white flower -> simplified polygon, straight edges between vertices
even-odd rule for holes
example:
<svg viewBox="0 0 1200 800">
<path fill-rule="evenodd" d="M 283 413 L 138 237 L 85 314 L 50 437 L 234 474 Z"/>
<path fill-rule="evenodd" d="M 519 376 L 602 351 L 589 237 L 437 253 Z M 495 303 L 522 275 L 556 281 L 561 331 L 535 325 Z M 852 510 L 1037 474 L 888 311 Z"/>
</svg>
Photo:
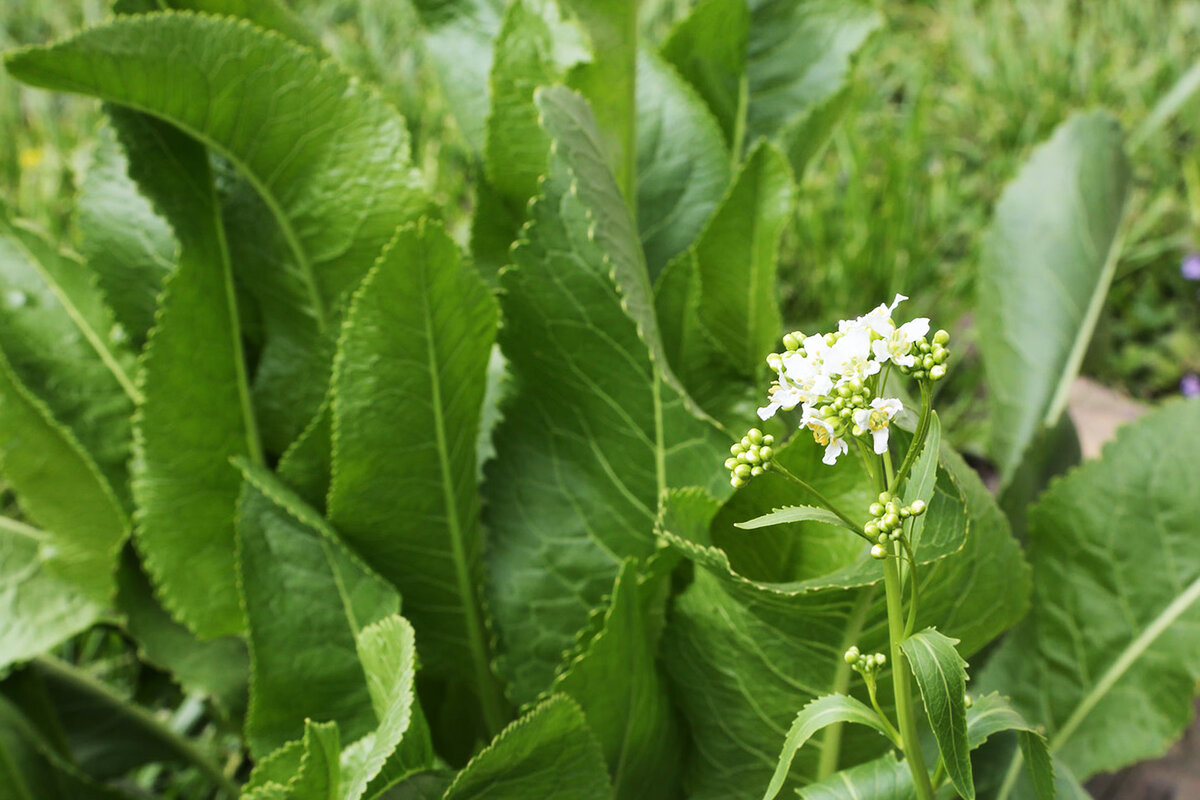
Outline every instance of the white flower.
<svg viewBox="0 0 1200 800">
<path fill-rule="evenodd" d="M 868 330 L 884 338 L 888 338 L 895 327 L 891 317 L 897 306 L 908 298 L 901 294 L 896 294 L 890 306 L 882 304 L 869 312 L 853 320 L 844 320 L 839 322 L 839 332 L 845 332 L 857 329 Z"/>
<path fill-rule="evenodd" d="M 872 350 L 869 330 L 865 327 L 849 329 L 830 349 L 827 360 L 829 374 L 840 375 L 837 385 L 848 383 L 856 379 L 863 381 L 880 371 L 880 363 L 871 359 Z"/>
<path fill-rule="evenodd" d="M 856 426 L 864 431 L 871 432 L 873 439 L 873 449 L 876 454 L 882 454 L 886 452 L 888 443 L 890 422 L 902 409 L 902 403 L 897 399 L 874 398 L 870 404 L 870 408 L 855 410 L 853 420 Z"/>
<path fill-rule="evenodd" d="M 769 396 L 770 401 L 768 405 L 757 409 L 758 416 L 764 421 L 772 417 L 780 408 L 791 410 L 805 400 L 799 389 L 789 383 L 781 374 L 780 381 L 773 384 Z"/>
<path fill-rule="evenodd" d="M 807 427 L 813 433 L 814 439 L 818 444 L 824 446 L 825 450 L 822 462 L 827 465 L 834 465 L 838 457 L 848 451 L 848 445 L 846 441 L 838 436 L 835 428 L 830 422 L 816 414 L 812 408 L 805 406 L 801 422 L 802 427 Z"/>
<path fill-rule="evenodd" d="M 805 394 L 804 401 L 809 402 L 829 394 L 833 387 L 832 379 L 824 372 L 824 364 L 821 359 L 808 356 L 806 349 L 804 357 L 795 352 L 784 355 L 781 381 L 785 380 Z"/>
<path fill-rule="evenodd" d="M 917 359 L 910 352 L 914 341 L 923 337 L 928 333 L 930 325 L 929 318 L 917 318 L 896 328 L 887 336 L 873 342 L 872 347 L 873 353 L 880 362 L 892 361 L 900 366 L 911 367 Z"/>
</svg>

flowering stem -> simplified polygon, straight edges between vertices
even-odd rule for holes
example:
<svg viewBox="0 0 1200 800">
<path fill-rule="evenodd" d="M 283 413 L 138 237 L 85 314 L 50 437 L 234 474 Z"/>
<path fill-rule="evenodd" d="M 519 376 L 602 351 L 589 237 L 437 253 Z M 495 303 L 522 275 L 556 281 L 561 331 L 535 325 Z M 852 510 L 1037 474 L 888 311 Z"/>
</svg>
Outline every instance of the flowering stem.
<svg viewBox="0 0 1200 800">
<path fill-rule="evenodd" d="M 918 604 L 918 588 L 917 565 L 914 552 L 907 538 L 901 537 L 900 541 L 906 551 L 909 562 L 909 579 L 911 583 L 911 597 L 905 629 L 905 638 L 911 635 L 915 629 Z"/>
<path fill-rule="evenodd" d="M 771 472 L 777 472 L 798 485 L 812 496 L 821 505 L 839 517 L 848 527 L 861 535 L 861 527 L 820 493 L 817 489 L 792 473 L 777 462 L 771 462 Z"/>
<path fill-rule="evenodd" d="M 919 735 L 911 692 L 909 669 L 900 644 L 905 637 L 903 601 L 901 594 L 901 583 L 897 565 L 900 554 L 900 544 L 895 544 L 891 555 L 884 559 L 884 574 L 887 605 L 893 684 L 897 715 L 903 750 L 911 772 L 919 800 L 934 800 L 934 792 L 920 746 Z"/>
<path fill-rule="evenodd" d="M 920 382 L 921 398 L 921 410 L 918 425 L 911 444 L 903 462 L 895 477 L 895 481 L 890 485 L 897 486 L 906 479 L 922 448 L 928 431 L 932 412 L 930 386 L 929 382 L 924 380 Z"/>
</svg>

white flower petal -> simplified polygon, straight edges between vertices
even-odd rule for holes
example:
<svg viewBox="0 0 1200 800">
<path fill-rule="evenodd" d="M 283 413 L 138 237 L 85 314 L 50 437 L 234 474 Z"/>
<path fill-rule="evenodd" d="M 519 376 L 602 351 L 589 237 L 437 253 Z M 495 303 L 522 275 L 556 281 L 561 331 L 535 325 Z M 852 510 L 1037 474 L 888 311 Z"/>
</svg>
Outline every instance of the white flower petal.
<svg viewBox="0 0 1200 800">
<path fill-rule="evenodd" d="M 886 426 L 877 431 L 872 431 L 873 441 L 873 449 L 876 454 L 882 454 L 887 452 L 890 427 Z"/>
<path fill-rule="evenodd" d="M 844 439 L 834 439 L 827 445 L 821 462 L 830 466 L 835 465 L 837 458 L 848 451 L 848 445 Z"/>
<path fill-rule="evenodd" d="M 904 333 L 908 340 L 918 339 L 927 335 L 930 327 L 930 322 L 929 318 L 916 318 L 900 326 L 898 330 Z"/>
<path fill-rule="evenodd" d="M 766 406 L 757 409 L 757 413 L 761 420 L 765 421 L 770 418 L 773 417 L 780 407 L 780 404 L 772 402 Z"/>
</svg>

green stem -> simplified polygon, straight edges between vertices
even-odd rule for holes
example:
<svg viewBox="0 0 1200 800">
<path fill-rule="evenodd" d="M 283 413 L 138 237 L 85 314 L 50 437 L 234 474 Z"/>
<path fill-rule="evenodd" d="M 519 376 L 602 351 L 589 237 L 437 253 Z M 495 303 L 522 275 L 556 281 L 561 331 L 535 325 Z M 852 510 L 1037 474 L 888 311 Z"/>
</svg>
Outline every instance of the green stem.
<svg viewBox="0 0 1200 800">
<path fill-rule="evenodd" d="M 897 568 L 899 545 L 895 545 L 892 555 L 884 560 L 884 572 L 892 667 L 892 676 L 897 715 L 903 748 L 912 775 L 919 800 L 934 800 L 934 792 L 921 750 L 914 706 L 911 693 L 910 672 L 900 644 L 904 638 L 904 613 L 899 574 Z"/>
<path fill-rule="evenodd" d="M 889 736 L 896 747 L 903 749 L 902 738 L 900 734 L 893 725 L 877 701 L 876 689 L 873 677 L 867 684 L 870 701 L 880 720 L 888 731 Z"/>
<path fill-rule="evenodd" d="M 945 764 L 943 759 L 939 757 L 932 780 L 933 785 L 937 788 L 941 785 L 945 778 Z"/>
<path fill-rule="evenodd" d="M 773 460 L 771 464 L 771 471 L 782 475 L 798 485 L 812 496 L 821 505 L 836 515 L 852 530 L 862 536 L 861 527 L 820 493 L 817 489 L 789 471 Z"/>
<path fill-rule="evenodd" d="M 897 487 L 906 479 L 918 456 L 923 446 L 929 427 L 932 410 L 931 406 L 930 383 L 924 380 L 920 382 L 921 396 L 921 410 L 918 425 L 911 444 L 905 458 L 895 476 L 895 480 L 891 485 Z"/>
<path fill-rule="evenodd" d="M 123 699 L 106 686 L 73 666 L 51 656 L 40 656 L 33 660 L 38 669 L 71 686 L 78 691 L 99 699 L 104 704 L 120 709 L 130 722 L 160 741 L 184 761 L 194 766 L 210 778 L 224 794 L 231 798 L 237 798 L 239 791 L 238 786 L 223 772 L 221 768 L 193 743 L 160 721 L 146 710 Z"/>
<path fill-rule="evenodd" d="M 901 537 L 900 541 L 909 559 L 909 579 L 911 583 L 911 597 L 905 631 L 905 638 L 912 635 L 915 629 L 919 597 L 919 585 L 915 555 L 906 537 Z"/>
</svg>

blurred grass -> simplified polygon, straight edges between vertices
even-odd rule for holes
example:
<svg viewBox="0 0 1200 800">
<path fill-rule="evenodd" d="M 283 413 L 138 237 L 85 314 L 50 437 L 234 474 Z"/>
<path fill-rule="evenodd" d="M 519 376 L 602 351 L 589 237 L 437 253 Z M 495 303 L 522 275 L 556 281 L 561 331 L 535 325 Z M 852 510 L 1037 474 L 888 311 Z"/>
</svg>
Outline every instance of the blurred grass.
<svg viewBox="0 0 1200 800">
<path fill-rule="evenodd" d="M 888 22 L 860 56 L 855 102 L 822 159 L 811 168 L 803 187 L 783 267 L 786 317 L 800 327 L 822 326 L 903 292 L 912 296 L 911 313 L 935 313 L 939 324 L 968 331 L 979 242 L 997 196 L 1031 149 L 1072 112 L 1101 105 L 1113 111 L 1129 131 L 1142 124 L 1157 101 L 1200 59 L 1200 0 L 918 0 L 879 4 Z M 1136 180 L 1125 251 L 1085 369 L 1103 381 L 1147 398 L 1174 392 L 1183 373 L 1200 370 L 1200 307 L 1196 289 L 1179 274 L 1180 259 L 1200 238 L 1189 212 L 1183 164 L 1199 165 L 1200 97 L 1194 96 L 1133 152 Z M 333 55 L 363 78 L 377 84 L 410 121 L 415 159 L 454 229 L 466 233 L 474 169 L 430 71 L 420 57 L 414 12 L 398 0 L 294 0 Z M 98 121 L 99 109 L 92 101 L 24 89 L 0 74 L 0 198 L 65 237 L 74 196 L 73 156 Z M 105 15 L 105 0 L 5 0 L 0 6 L 0 47 L 45 41 Z M 685 0 L 647 0 L 647 30 L 661 31 L 687 8 Z M 960 385 L 969 394 L 971 370 L 964 368 Z"/>
</svg>

